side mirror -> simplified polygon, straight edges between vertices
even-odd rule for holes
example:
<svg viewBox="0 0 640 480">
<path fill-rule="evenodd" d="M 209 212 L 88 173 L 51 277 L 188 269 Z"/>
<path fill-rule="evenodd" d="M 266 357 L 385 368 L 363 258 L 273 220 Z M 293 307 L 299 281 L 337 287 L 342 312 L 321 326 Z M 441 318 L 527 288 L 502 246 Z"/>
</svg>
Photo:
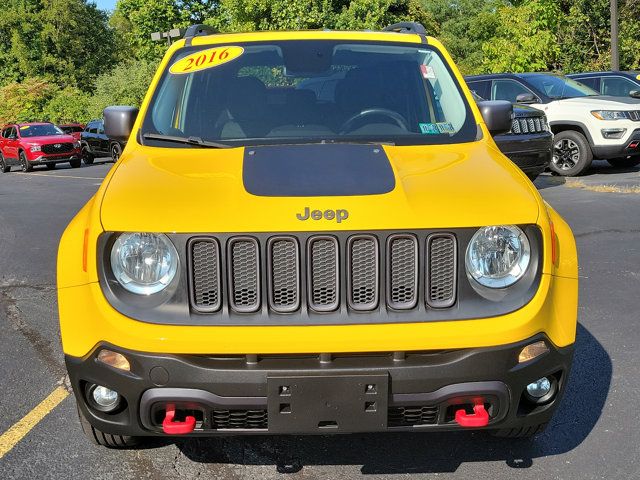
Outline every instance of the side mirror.
<svg viewBox="0 0 640 480">
<path fill-rule="evenodd" d="M 530 104 L 537 103 L 538 99 L 534 94 L 530 93 L 522 93 L 516 96 L 516 103 L 525 104 Z"/>
<path fill-rule="evenodd" d="M 640 90 L 633 90 L 629 92 L 629 96 L 636 99 L 640 99 Z"/>
<path fill-rule="evenodd" d="M 492 136 L 508 133 L 512 129 L 513 106 L 510 102 L 499 100 L 494 101 L 488 101 L 478 102 L 478 106 L 487 127 Z"/>
<path fill-rule="evenodd" d="M 128 140 L 131 133 L 139 111 L 138 108 L 127 106 L 110 106 L 105 109 L 103 113 L 104 117 L 104 131 L 107 136 L 112 139 L 124 142 Z"/>
</svg>

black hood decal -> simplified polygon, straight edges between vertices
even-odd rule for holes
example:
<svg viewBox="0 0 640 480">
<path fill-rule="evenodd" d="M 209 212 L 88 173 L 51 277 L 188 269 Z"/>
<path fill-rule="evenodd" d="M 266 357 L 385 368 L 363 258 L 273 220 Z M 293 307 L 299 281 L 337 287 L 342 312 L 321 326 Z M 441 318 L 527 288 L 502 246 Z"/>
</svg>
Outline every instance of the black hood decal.
<svg viewBox="0 0 640 480">
<path fill-rule="evenodd" d="M 245 189 L 251 194 L 261 196 L 288 196 L 293 197 L 370 195 L 387 193 L 395 189 L 395 177 L 388 158 L 383 148 L 377 145 L 335 144 L 311 144 L 309 145 L 287 145 L 252 147 L 245 148 L 243 168 L 243 180 Z"/>
</svg>

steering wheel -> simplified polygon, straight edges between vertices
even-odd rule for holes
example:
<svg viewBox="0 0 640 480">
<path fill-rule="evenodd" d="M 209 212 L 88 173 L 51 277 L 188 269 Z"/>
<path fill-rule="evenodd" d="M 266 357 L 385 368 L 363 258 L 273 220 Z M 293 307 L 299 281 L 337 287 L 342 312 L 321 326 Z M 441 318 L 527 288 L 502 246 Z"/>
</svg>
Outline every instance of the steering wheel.
<svg viewBox="0 0 640 480">
<path fill-rule="evenodd" d="M 353 130 L 353 125 L 358 121 L 363 118 L 374 115 L 382 115 L 391 119 L 397 125 L 408 132 L 409 129 L 404 118 L 398 113 L 392 110 L 383 108 L 370 108 L 361 111 L 352 116 L 344 122 L 340 129 L 340 133 L 346 133 Z"/>
</svg>

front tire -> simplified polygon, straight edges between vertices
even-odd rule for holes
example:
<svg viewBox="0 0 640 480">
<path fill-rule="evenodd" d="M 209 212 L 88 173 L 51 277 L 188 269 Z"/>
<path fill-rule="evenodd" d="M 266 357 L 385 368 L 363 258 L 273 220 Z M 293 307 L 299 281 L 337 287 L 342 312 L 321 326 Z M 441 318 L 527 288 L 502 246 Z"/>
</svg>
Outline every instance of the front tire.
<svg viewBox="0 0 640 480">
<path fill-rule="evenodd" d="M 87 146 L 82 147 L 82 161 L 83 161 L 85 165 L 90 165 L 94 163 L 94 159 L 95 159 L 94 155 L 92 154 Z"/>
<path fill-rule="evenodd" d="M 607 161 L 612 167 L 621 168 L 625 168 L 634 167 L 640 164 L 640 157 L 636 157 L 632 158 L 620 158 L 608 159 Z"/>
<path fill-rule="evenodd" d="M 593 154 L 588 142 L 584 135 L 579 132 L 570 130 L 566 130 L 555 135 L 554 140 L 553 156 L 550 165 L 550 169 L 557 174 L 564 176 L 578 176 L 585 172 L 591 165 L 593 158 Z"/>
<path fill-rule="evenodd" d="M 111 157 L 114 163 L 118 161 L 122 152 L 121 146 L 117 143 L 113 143 L 110 150 L 111 150 Z"/>
<path fill-rule="evenodd" d="M 140 442 L 137 437 L 107 434 L 97 429 L 91 425 L 79 408 L 77 408 L 78 415 L 82 430 L 89 440 L 95 445 L 103 446 L 108 448 L 119 449 L 131 448 L 137 446 Z"/>
<path fill-rule="evenodd" d="M 6 173 L 10 172 L 11 168 L 10 166 L 6 165 L 5 159 L 4 158 L 2 154 L 0 154 L 0 173 Z"/>
<path fill-rule="evenodd" d="M 82 161 L 82 159 L 73 159 L 75 160 L 70 160 L 69 163 L 72 169 L 73 168 L 77 168 L 81 167 Z"/>
<path fill-rule="evenodd" d="M 21 168 L 22 172 L 27 173 L 33 171 L 33 166 L 27 159 L 26 155 L 22 150 L 19 154 L 20 164 L 21 162 Z"/>
</svg>

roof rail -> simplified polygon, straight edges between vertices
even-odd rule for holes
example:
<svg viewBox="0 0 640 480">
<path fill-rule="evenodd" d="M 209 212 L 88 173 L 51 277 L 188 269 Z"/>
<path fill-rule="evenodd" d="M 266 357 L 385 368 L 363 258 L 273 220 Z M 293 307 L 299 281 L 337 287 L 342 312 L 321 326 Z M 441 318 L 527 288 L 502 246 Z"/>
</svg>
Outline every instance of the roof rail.
<svg viewBox="0 0 640 480">
<path fill-rule="evenodd" d="M 194 37 L 198 36 L 211 35 L 219 32 L 212 27 L 207 25 L 201 24 L 195 24 L 188 27 L 184 36 L 185 39 L 191 39 Z"/>
<path fill-rule="evenodd" d="M 426 29 L 421 23 L 417 22 L 400 22 L 388 26 L 382 29 L 386 32 L 406 33 L 410 33 L 422 35 L 427 35 Z"/>
</svg>

